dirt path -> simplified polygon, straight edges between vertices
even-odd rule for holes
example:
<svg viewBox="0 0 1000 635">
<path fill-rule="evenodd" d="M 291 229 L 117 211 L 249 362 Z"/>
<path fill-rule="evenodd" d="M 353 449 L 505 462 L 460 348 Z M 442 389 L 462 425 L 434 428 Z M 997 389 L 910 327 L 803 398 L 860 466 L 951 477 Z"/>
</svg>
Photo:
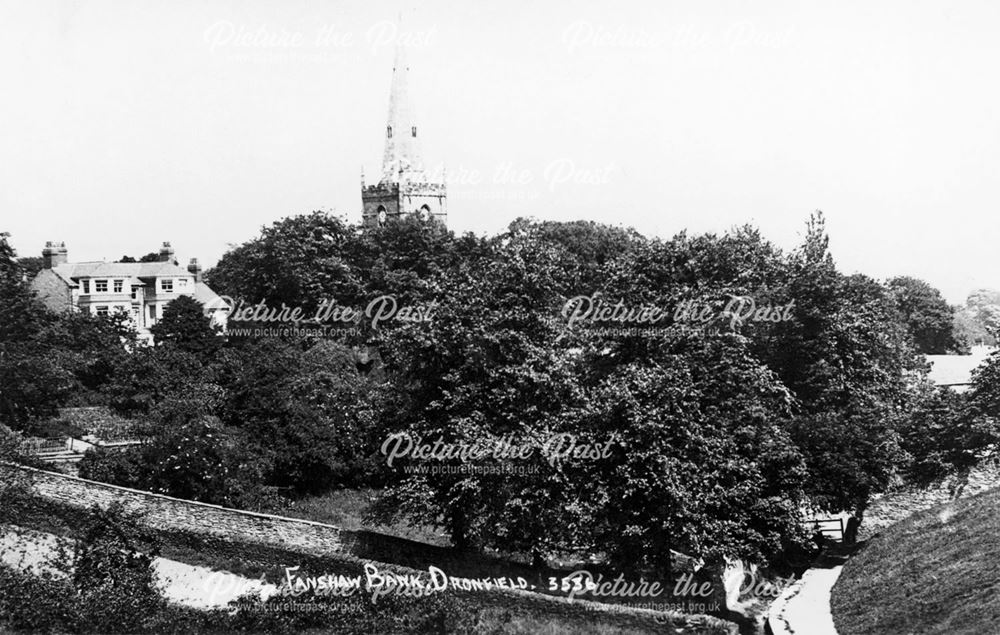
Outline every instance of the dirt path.
<svg viewBox="0 0 1000 635">
<path fill-rule="evenodd" d="M 802 578 L 783 593 L 772 607 L 769 613 L 768 620 L 775 635 L 837 635 L 832 616 L 830 601 L 830 593 L 842 570 L 842 565 L 831 568 L 816 568 L 807 570 Z"/>
<path fill-rule="evenodd" d="M 156 558 L 153 564 L 161 591 L 168 601 L 195 608 L 221 608 L 247 592 L 258 591 L 265 600 L 276 592 L 276 586 L 226 572 L 215 571 L 206 567 L 194 566 L 163 558 Z M 53 535 L 26 529 L 0 525 L 0 562 L 16 569 L 38 575 L 48 571 L 57 576 L 65 575 L 50 563 L 59 555 L 59 543 L 68 544 L 67 540 Z"/>
</svg>

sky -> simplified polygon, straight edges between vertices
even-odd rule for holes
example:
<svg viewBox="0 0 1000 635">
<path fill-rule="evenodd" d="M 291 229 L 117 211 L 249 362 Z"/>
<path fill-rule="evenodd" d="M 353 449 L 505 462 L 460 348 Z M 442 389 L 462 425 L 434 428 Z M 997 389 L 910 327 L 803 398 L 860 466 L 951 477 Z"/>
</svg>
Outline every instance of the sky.
<svg viewBox="0 0 1000 635">
<path fill-rule="evenodd" d="M 633 227 L 649 237 L 721 231 L 749 222 L 785 250 L 800 243 L 809 214 L 819 208 L 826 216 L 832 251 L 842 271 L 882 278 L 905 274 L 928 280 L 956 304 L 977 287 L 1000 287 L 994 248 L 1000 235 L 1000 81 L 1000 3 L 984 0 L 847 2 L 690 0 L 393 2 L 318 0 L 78 0 L 0 0 L 0 223 L 21 255 L 38 255 L 46 240 L 65 240 L 71 261 L 140 256 L 171 240 L 180 260 L 196 256 L 207 266 L 279 218 L 323 209 L 359 222 L 361 171 L 378 180 L 394 49 L 405 45 L 411 69 L 410 93 L 420 118 L 424 161 L 447 171 L 449 226 L 457 232 L 498 233 L 519 216 L 556 220 L 584 219 Z"/>
</svg>

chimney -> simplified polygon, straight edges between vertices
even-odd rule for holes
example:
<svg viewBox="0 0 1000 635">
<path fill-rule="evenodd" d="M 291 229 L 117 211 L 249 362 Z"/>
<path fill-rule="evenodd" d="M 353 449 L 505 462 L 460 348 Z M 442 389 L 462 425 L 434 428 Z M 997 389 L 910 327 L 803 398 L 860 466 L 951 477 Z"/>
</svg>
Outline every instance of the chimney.
<svg viewBox="0 0 1000 635">
<path fill-rule="evenodd" d="M 202 269 L 197 258 L 191 258 L 187 267 L 187 269 L 194 277 L 196 283 L 202 282 Z"/>
<path fill-rule="evenodd" d="M 47 269 L 51 269 L 57 266 L 68 262 L 68 252 L 64 242 L 47 241 L 45 247 L 42 251 L 43 264 L 43 268 Z"/>
<path fill-rule="evenodd" d="M 171 246 L 170 242 L 164 241 L 159 252 L 159 261 L 164 262 L 172 262 L 176 264 L 176 260 L 174 257 L 175 252 Z"/>
</svg>

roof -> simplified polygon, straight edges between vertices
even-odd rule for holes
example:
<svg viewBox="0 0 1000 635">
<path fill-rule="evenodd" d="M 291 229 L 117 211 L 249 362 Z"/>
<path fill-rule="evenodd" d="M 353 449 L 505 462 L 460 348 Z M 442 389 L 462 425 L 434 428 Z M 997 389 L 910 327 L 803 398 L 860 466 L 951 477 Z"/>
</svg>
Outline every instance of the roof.
<svg viewBox="0 0 1000 635">
<path fill-rule="evenodd" d="M 944 386 L 961 386 L 971 384 L 971 377 L 973 370 L 980 366 L 995 349 L 983 346 L 974 348 L 971 355 L 926 355 L 926 360 L 932 365 L 928 376 L 935 385 Z"/>
<path fill-rule="evenodd" d="M 226 309 L 228 306 L 221 297 L 216 294 L 206 283 L 200 281 L 195 283 L 194 298 L 201 303 L 208 309 Z"/>
<path fill-rule="evenodd" d="M 55 266 L 51 270 L 68 283 L 72 285 L 74 280 L 79 278 L 108 277 L 129 278 L 133 284 L 142 284 L 139 279 L 163 276 L 188 276 L 192 275 L 186 269 L 171 261 L 144 262 L 132 263 L 108 262 L 93 262 L 68 263 Z"/>
</svg>

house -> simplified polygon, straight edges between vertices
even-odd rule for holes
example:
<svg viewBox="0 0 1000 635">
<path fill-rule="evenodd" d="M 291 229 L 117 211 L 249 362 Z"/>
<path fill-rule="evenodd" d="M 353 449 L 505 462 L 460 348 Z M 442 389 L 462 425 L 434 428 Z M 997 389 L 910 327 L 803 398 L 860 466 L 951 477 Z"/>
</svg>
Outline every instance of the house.
<svg viewBox="0 0 1000 635">
<path fill-rule="evenodd" d="M 935 385 L 951 388 L 957 392 L 965 392 L 971 388 L 971 377 L 974 370 L 984 363 L 995 348 L 982 345 L 974 345 L 968 355 L 926 355 L 925 358 L 931 365 L 928 377 Z"/>
<path fill-rule="evenodd" d="M 202 281 L 202 270 L 197 260 L 193 258 L 185 269 L 179 265 L 169 242 L 164 242 L 156 262 L 68 262 L 68 252 L 64 243 L 49 241 L 42 252 L 43 266 L 30 285 L 38 293 L 40 300 L 52 311 L 80 310 L 96 315 L 108 315 L 119 310 L 129 314 L 141 339 L 152 342 L 150 329 L 162 317 L 165 306 L 174 299 L 183 295 L 192 296 L 206 307 L 206 313 L 218 327 L 224 328 L 228 314 L 228 305 Z"/>
</svg>

